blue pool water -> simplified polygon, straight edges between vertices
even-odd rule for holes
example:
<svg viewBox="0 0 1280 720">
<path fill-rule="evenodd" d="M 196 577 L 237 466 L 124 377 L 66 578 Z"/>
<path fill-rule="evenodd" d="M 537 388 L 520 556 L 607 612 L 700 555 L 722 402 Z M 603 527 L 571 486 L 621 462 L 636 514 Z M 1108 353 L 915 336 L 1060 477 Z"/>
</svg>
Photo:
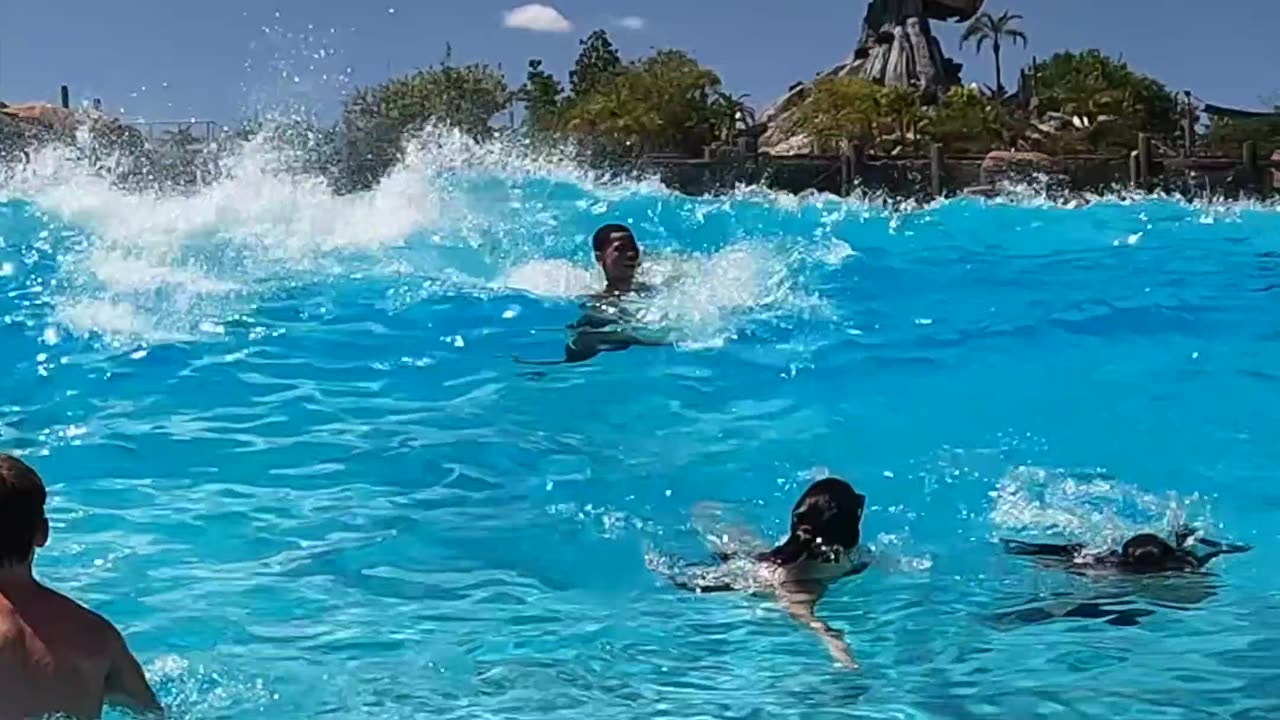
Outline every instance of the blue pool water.
<svg viewBox="0 0 1280 720">
<path fill-rule="evenodd" d="M 274 170 L 264 150 L 247 151 L 229 179 L 188 197 L 125 194 L 51 153 L 0 186 L 0 359 L 9 367 L 0 396 L 0 447 L 22 453 L 50 483 L 54 535 L 37 573 L 120 624 L 174 718 L 1265 718 L 1280 714 L 1280 540 L 1280 212 L 1275 207 L 1114 198 L 1071 210 L 1036 202 L 955 201 L 895 211 L 881 203 L 742 191 L 726 198 L 687 199 L 650 183 L 608 182 L 556 161 L 436 139 L 373 193 L 334 198 L 316 181 Z M 762 597 L 689 595 L 669 588 L 651 567 L 706 556 L 707 540 L 737 522 L 774 541 L 803 485 L 823 471 L 844 476 L 869 497 L 863 537 L 877 555 L 871 572 L 836 587 L 818 613 L 847 634 L 861 670 L 834 669 L 820 644 Z M 1212 581 L 1119 586 L 1063 576 L 1002 557 L 996 537 L 1062 538 L 1101 543 L 1184 516 L 1255 551 L 1221 560 Z M 586 238 L 599 223 L 618 220 L 636 229 L 650 275 L 665 284 L 646 319 L 674 334 L 676 346 L 606 354 L 584 365 L 529 372 L 510 357 L 554 358 L 575 312 L 572 296 L 598 285 Z M 994 620 L 1001 611 L 1103 593 L 1157 612 L 1133 628 L 1077 619 L 1016 628 Z"/>
</svg>

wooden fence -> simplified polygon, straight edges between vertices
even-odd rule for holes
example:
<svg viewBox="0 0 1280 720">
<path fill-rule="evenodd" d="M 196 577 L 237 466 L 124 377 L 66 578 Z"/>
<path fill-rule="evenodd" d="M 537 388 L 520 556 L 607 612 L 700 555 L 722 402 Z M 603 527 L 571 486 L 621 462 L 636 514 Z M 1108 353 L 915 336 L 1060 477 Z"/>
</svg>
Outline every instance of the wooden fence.
<svg viewBox="0 0 1280 720">
<path fill-rule="evenodd" d="M 1153 154 L 1151 137 L 1142 135 L 1134 152 L 1117 156 L 1087 155 L 1052 158 L 1029 154 L 945 155 L 941 146 L 934 144 L 923 157 L 873 157 L 854 144 L 845 153 L 777 156 L 750 152 L 747 144 L 709 152 L 701 159 L 648 155 L 636 163 L 641 172 L 656 173 L 667 186 L 691 195 L 712 194 L 747 185 L 758 185 L 793 193 L 816 191 L 846 196 L 859 189 L 901 197 L 927 198 L 970 193 L 989 194 L 996 191 L 996 183 L 1003 178 L 1035 176 L 1057 191 L 1113 192 L 1128 188 L 1176 193 L 1188 196 L 1267 197 L 1280 190 L 1280 158 L 1260 158 L 1255 142 L 1245 143 L 1238 157 L 1160 157 Z M 999 166 L 1012 159 L 1013 168 Z"/>
</svg>

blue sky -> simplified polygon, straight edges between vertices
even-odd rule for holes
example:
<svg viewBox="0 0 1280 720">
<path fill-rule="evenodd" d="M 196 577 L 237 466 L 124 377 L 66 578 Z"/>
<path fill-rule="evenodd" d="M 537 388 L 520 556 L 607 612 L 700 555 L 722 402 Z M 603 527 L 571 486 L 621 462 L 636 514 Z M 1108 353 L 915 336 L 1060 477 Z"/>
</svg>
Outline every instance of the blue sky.
<svg viewBox="0 0 1280 720">
<path fill-rule="evenodd" d="M 208 2 L 145 0 L 50 0 L 6 3 L 0 33 L 0 100 L 56 100 L 58 84 L 69 83 L 76 101 L 100 96 L 109 112 L 151 120 L 210 119 L 229 123 L 258 107 L 290 100 L 330 113 L 353 83 L 364 84 L 439 61 L 448 41 L 458 61 L 484 60 L 501 64 L 513 82 L 521 81 L 529 57 L 539 57 L 563 79 L 576 53 L 578 39 L 596 27 L 608 28 L 625 57 L 635 56 L 655 47 L 682 47 L 719 72 L 729 90 L 750 94 L 752 105 L 764 106 L 791 85 L 843 59 L 855 44 L 865 2 L 851 0 L 546 0 L 573 26 L 570 32 L 534 32 L 503 27 L 504 13 L 525 0 L 215 0 Z M 1123 58 L 1177 90 L 1189 89 L 1210 102 L 1255 107 L 1262 97 L 1280 92 L 1280 60 L 1275 33 L 1280 26 L 1280 0 L 1222 0 L 1212 9 L 1189 0 L 988 0 L 989 11 L 1011 9 L 1023 13 L 1031 47 L 1009 51 L 1005 63 L 1008 78 L 1034 54 L 1044 58 L 1056 50 L 1098 47 Z M 992 58 L 957 49 L 960 27 L 934 25 L 950 55 L 965 63 L 965 80 L 992 83 Z"/>
</svg>

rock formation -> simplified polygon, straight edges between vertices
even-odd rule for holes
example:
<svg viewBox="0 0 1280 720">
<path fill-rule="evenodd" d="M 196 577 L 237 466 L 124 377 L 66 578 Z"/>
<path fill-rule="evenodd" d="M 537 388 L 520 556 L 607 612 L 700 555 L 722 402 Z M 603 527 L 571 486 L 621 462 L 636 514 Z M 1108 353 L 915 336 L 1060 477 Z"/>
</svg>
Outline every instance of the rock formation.
<svg viewBox="0 0 1280 720">
<path fill-rule="evenodd" d="M 946 57 L 937 38 L 931 33 L 930 20 L 967 22 L 980 11 L 985 0 L 870 0 L 857 46 L 846 60 L 818 77 L 847 76 L 861 77 L 888 86 L 916 87 L 928 92 L 940 93 L 960 82 L 961 64 Z M 761 148 L 776 155 L 802 151 L 809 145 L 809 140 L 790 132 L 788 118 L 808 96 L 812 83 L 802 83 L 795 86 L 762 114 L 760 120 L 770 127 L 761 139 Z"/>
<path fill-rule="evenodd" d="M 976 15 L 984 0 L 873 0 L 868 8 L 859 44 L 838 74 L 855 75 L 890 86 L 909 86 L 938 91 L 960 82 L 960 64 L 946 58 L 936 37 L 932 35 L 929 20 L 966 22 Z"/>
<path fill-rule="evenodd" d="M 45 103 L 24 103 L 11 105 L 0 104 L 0 157 L 12 157 L 43 143 L 60 141 L 73 142 L 81 130 L 86 131 L 89 140 L 113 151 L 140 151 L 144 145 L 141 133 L 136 129 L 97 111 L 67 109 Z"/>
</svg>

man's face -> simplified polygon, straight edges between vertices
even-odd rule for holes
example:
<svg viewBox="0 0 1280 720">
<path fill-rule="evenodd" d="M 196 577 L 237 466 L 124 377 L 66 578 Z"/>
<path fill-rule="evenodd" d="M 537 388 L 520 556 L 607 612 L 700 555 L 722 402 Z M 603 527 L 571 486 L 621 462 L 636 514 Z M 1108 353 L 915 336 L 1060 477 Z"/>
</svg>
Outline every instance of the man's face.
<svg viewBox="0 0 1280 720">
<path fill-rule="evenodd" d="M 631 234 L 622 232 L 616 232 L 610 235 L 609 240 L 604 246 L 601 251 L 596 253 L 596 257 L 609 280 L 629 280 L 633 278 L 639 265 L 640 254 L 637 243 Z"/>
</svg>

